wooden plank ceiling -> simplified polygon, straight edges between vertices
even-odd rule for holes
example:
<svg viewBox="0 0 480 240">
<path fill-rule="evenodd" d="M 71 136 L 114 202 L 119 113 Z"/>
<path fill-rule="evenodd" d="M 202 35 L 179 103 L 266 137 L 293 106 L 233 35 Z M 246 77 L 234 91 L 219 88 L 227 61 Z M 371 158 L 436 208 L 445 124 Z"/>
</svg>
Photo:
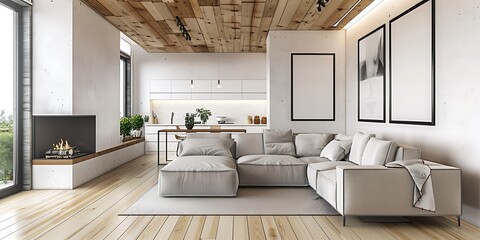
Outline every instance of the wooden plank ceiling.
<svg viewBox="0 0 480 240">
<path fill-rule="evenodd" d="M 137 43 L 149 52 L 266 52 L 266 38 L 269 30 L 329 30 L 340 29 L 374 0 L 363 0 L 343 19 L 337 27 L 332 27 L 358 0 L 330 0 L 322 11 L 318 12 L 316 4 L 317 0 L 149 0 L 81 0 L 89 6 Z M 191 40 L 187 41 L 183 36 L 175 20 L 176 15 L 180 18 L 191 36 Z"/>
</svg>

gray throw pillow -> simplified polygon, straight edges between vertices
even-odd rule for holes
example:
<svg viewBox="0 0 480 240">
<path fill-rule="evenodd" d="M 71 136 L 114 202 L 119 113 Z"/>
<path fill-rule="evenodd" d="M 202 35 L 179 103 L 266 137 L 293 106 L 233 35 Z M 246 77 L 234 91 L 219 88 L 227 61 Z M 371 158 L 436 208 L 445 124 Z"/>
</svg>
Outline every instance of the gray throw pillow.
<svg viewBox="0 0 480 240">
<path fill-rule="evenodd" d="M 295 156 L 295 146 L 293 142 L 293 136 L 291 130 L 269 129 L 264 129 L 264 146 L 265 154 L 276 155 L 286 155 Z"/>
<path fill-rule="evenodd" d="M 309 134 L 300 134 L 296 135 L 295 140 L 296 155 L 299 157 L 305 157 L 314 156 L 318 157 L 323 149 L 333 138 L 333 134 L 319 134 L 311 133 Z"/>
<path fill-rule="evenodd" d="M 375 138 L 371 138 L 366 145 L 361 161 L 361 165 L 384 165 L 389 162 L 393 161 L 395 154 L 397 150 L 397 144 L 393 143 L 392 141 L 382 140 Z"/>
<path fill-rule="evenodd" d="M 220 156 L 233 157 L 232 153 L 230 149 L 235 142 L 231 139 L 226 139 L 206 138 L 201 139 L 187 139 L 182 142 L 182 151 L 179 157 L 186 156 L 200 156 L 204 155 L 213 156 Z"/>
<path fill-rule="evenodd" d="M 352 142 L 347 140 L 348 141 L 333 140 L 329 143 L 328 143 L 322 151 L 320 155 L 320 157 L 326 158 L 330 160 L 331 161 L 339 161 L 343 159 L 350 151 L 351 146 Z"/>
</svg>

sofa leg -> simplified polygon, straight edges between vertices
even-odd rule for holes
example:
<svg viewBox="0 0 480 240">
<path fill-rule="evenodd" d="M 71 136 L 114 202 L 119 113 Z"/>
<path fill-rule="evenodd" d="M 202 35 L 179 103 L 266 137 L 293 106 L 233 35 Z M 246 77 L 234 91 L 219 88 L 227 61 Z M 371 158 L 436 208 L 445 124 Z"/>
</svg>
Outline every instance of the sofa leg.
<svg viewBox="0 0 480 240">
<path fill-rule="evenodd" d="M 457 216 L 457 220 L 458 226 L 461 226 L 461 216 Z"/>
<path fill-rule="evenodd" d="M 346 216 L 343 216 L 343 226 L 346 226 Z"/>
<path fill-rule="evenodd" d="M 320 199 L 322 198 L 318 195 L 313 199 L 316 200 Z"/>
</svg>

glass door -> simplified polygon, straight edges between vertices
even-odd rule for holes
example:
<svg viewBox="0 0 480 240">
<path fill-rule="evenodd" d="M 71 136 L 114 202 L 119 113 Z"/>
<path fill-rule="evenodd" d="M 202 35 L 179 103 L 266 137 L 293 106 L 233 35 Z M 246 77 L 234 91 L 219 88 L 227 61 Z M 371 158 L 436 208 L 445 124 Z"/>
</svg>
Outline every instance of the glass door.
<svg viewBox="0 0 480 240">
<path fill-rule="evenodd" d="M 16 39 L 17 30 L 16 27 L 16 12 L 0 3 L 0 32 L 2 33 L 0 36 L 0 121 L 0 193 L 17 185 L 16 178 L 16 169 L 17 165 L 16 154 L 16 128 L 15 124 L 16 108 L 16 92 L 17 78 Z"/>
</svg>

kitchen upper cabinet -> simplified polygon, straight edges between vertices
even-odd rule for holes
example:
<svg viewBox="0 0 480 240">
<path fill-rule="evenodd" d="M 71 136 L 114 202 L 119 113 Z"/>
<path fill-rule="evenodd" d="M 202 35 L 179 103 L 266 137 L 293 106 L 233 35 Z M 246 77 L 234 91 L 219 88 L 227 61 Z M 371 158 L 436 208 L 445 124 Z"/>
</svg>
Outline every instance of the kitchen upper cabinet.
<svg viewBox="0 0 480 240">
<path fill-rule="evenodd" d="M 212 93 L 241 93 L 242 91 L 242 80 L 220 80 L 221 87 L 217 87 L 217 81 L 219 80 L 212 80 L 211 83 L 212 88 L 211 89 Z"/>
<path fill-rule="evenodd" d="M 266 81 L 264 80 L 243 80 L 242 83 L 242 89 L 243 93 L 266 93 Z"/>
<path fill-rule="evenodd" d="M 192 93 L 211 93 L 212 89 L 212 81 L 210 80 L 193 80 L 194 86 L 195 87 L 191 88 Z"/>
<path fill-rule="evenodd" d="M 220 80 L 221 87 L 217 87 L 218 80 L 193 80 L 193 87 L 191 87 L 191 80 L 150 80 L 150 85 L 149 94 L 151 100 L 186 99 L 201 100 L 215 99 L 216 100 L 242 100 L 240 99 L 250 100 L 257 99 L 262 100 L 266 99 L 266 80 Z"/>
<path fill-rule="evenodd" d="M 171 93 L 172 91 L 172 81 L 170 80 L 151 80 L 150 83 L 150 93 Z"/>
<path fill-rule="evenodd" d="M 172 80 L 171 83 L 172 87 L 171 88 L 171 92 L 174 93 L 190 93 L 192 90 L 191 84 L 191 80 Z M 194 83 L 195 85 L 195 80 Z"/>
</svg>

